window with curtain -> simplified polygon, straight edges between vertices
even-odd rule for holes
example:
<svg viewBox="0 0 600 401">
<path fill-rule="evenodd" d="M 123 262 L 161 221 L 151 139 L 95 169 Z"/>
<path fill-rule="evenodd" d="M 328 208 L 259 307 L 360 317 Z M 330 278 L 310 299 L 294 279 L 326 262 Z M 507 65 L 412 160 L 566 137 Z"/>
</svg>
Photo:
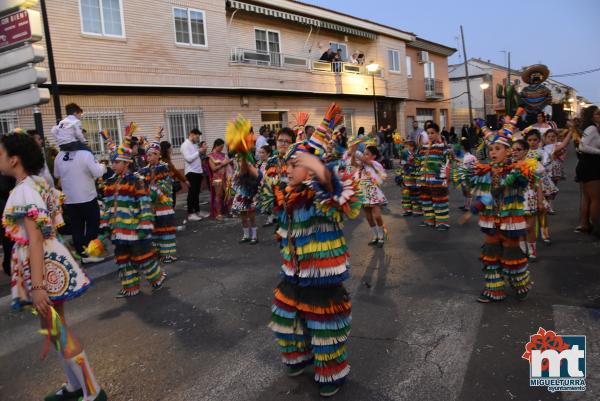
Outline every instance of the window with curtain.
<svg viewBox="0 0 600 401">
<path fill-rule="evenodd" d="M 107 36 L 124 37 L 123 18 L 123 13 L 122 0 L 80 0 L 82 31 L 84 33 Z"/>
<path fill-rule="evenodd" d="M 412 60 L 410 56 L 406 56 L 406 65 L 407 77 L 410 78 L 412 77 Z"/>
<path fill-rule="evenodd" d="M 180 44 L 194 46 L 207 46 L 207 39 L 205 17 L 205 11 L 186 8 L 174 7 L 173 12 L 176 44 Z"/>
<path fill-rule="evenodd" d="M 388 49 L 388 57 L 389 71 L 397 72 L 401 72 L 400 66 L 400 62 L 399 51 L 397 50 L 392 49 Z"/>
</svg>

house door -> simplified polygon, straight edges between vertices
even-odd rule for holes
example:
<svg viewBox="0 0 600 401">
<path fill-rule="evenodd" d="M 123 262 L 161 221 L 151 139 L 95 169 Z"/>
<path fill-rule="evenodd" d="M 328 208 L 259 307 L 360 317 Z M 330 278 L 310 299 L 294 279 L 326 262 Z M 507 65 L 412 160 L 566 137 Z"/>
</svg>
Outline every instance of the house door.
<svg viewBox="0 0 600 401">
<path fill-rule="evenodd" d="M 391 125 L 392 129 L 396 129 L 397 127 L 396 102 L 390 101 L 378 101 L 377 104 L 378 125 L 377 130 L 382 126 L 387 129 L 387 125 Z"/>
<path fill-rule="evenodd" d="M 261 113 L 261 126 L 266 126 L 268 130 L 276 132 L 283 127 L 287 125 L 287 112 L 273 111 L 266 111 Z"/>
</svg>

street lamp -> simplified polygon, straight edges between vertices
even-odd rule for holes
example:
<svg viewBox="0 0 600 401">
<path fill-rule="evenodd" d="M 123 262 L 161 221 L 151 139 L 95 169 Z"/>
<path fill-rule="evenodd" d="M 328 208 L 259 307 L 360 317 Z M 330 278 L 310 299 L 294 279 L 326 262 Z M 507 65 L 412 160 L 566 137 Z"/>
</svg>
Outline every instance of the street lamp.
<svg viewBox="0 0 600 401">
<path fill-rule="evenodd" d="M 376 133 L 378 128 L 377 104 L 376 100 L 375 83 L 375 74 L 379 69 L 379 64 L 375 63 L 372 63 L 366 66 L 369 73 L 371 73 L 372 77 L 372 88 L 373 98 L 374 116 L 375 126 L 374 133 Z"/>
<path fill-rule="evenodd" d="M 490 83 L 484 82 L 480 84 L 480 88 L 482 89 L 483 95 L 483 100 L 484 120 L 488 121 L 487 120 L 487 116 L 486 97 L 485 90 L 489 88 L 489 84 Z"/>
</svg>

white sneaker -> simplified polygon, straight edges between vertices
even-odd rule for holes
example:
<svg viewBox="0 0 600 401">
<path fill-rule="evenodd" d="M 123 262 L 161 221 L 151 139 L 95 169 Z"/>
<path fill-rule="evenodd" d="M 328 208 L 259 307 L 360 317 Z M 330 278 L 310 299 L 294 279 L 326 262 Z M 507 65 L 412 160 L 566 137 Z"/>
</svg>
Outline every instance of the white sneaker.
<svg viewBox="0 0 600 401">
<path fill-rule="evenodd" d="M 97 263 L 102 261 L 106 258 L 87 255 L 88 256 L 82 256 L 81 260 L 83 264 L 93 263 Z"/>
<path fill-rule="evenodd" d="M 209 217 L 210 215 L 210 213 L 206 212 L 201 212 L 203 211 L 196 213 L 196 215 L 203 219 Z"/>
<path fill-rule="evenodd" d="M 189 215 L 188 216 L 188 220 L 191 221 L 201 221 L 203 218 L 197 214 L 191 214 Z"/>
</svg>

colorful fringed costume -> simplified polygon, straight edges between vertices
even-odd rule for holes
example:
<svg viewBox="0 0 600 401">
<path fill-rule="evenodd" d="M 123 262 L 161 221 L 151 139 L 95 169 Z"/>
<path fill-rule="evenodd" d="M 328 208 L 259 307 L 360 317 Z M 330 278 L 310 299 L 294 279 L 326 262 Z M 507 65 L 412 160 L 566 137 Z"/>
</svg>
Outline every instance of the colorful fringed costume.
<svg viewBox="0 0 600 401">
<path fill-rule="evenodd" d="M 418 155 L 414 152 L 406 150 L 402 154 L 402 205 L 405 215 L 414 215 L 418 216 L 423 214 L 422 213 L 419 188 L 417 182 L 417 174 L 419 166 L 418 161 Z"/>
<path fill-rule="evenodd" d="M 6 234 L 15 244 L 13 248 L 11 260 L 11 286 L 12 308 L 18 310 L 24 305 L 31 304 L 30 292 L 31 288 L 31 271 L 29 259 L 29 241 L 24 222 L 25 216 L 33 219 L 41 231 L 44 239 L 44 263 L 45 267 L 44 276 L 48 296 L 53 303 L 61 302 L 80 295 L 91 285 L 90 281 L 86 275 L 63 244 L 57 237 L 57 228 L 63 225 L 61 206 L 61 192 L 49 187 L 43 178 L 36 176 L 28 176 L 13 189 L 7 201 L 2 220 Z"/>
<path fill-rule="evenodd" d="M 155 249 L 152 242 L 153 222 L 154 216 L 150 194 L 150 190 L 142 177 L 128 170 L 121 174 L 115 174 L 105 181 L 103 191 L 103 203 L 100 219 L 100 229 L 109 235 L 115 247 L 115 257 L 119 272 L 122 288 L 117 297 L 127 297 L 137 295 L 140 291 L 140 283 L 139 272 L 143 272 L 153 289 L 159 289 L 167 275 L 160 268 Z M 120 161 L 131 164 L 131 152 L 128 137 L 111 155 L 112 162 Z"/>
<path fill-rule="evenodd" d="M 273 194 L 270 198 L 279 223 L 278 234 L 282 258 L 281 273 L 282 280 L 275 290 L 270 327 L 274 331 L 283 361 L 291 371 L 298 371 L 310 363 L 314 363 L 315 379 L 321 387 L 322 396 L 327 386 L 338 390 L 351 369 L 347 355 L 347 343 L 351 320 L 351 304 L 349 295 L 342 283 L 348 278 L 349 258 L 348 250 L 342 229 L 343 217 L 355 218 L 359 215 L 362 201 L 358 183 L 352 174 L 340 168 L 338 162 L 326 165 L 326 183 L 321 183 L 314 178 L 295 187 L 279 185 L 271 186 Z M 283 161 L 287 162 L 299 152 L 307 152 L 323 160 L 326 156 L 328 125 L 338 107 L 333 104 L 321 125 L 308 141 L 292 145 Z"/>
<path fill-rule="evenodd" d="M 527 256 L 519 245 L 520 240 L 525 237 L 527 228 L 523 206 L 525 189 L 533 178 L 534 172 L 530 163 L 522 162 L 517 164 L 477 165 L 465 171 L 465 180 L 473 195 L 474 199 L 472 211 L 479 214 L 479 226 L 485 235 L 485 239 L 481 254 L 485 282 L 485 286 L 482 296 L 494 300 L 501 300 L 506 297 L 505 286 L 505 278 L 518 294 L 526 294 L 530 289 L 532 285 L 528 268 Z"/>
<path fill-rule="evenodd" d="M 283 263 L 281 267 L 283 280 L 276 289 L 270 327 L 275 333 L 284 363 L 291 367 L 303 366 L 313 361 L 315 367 L 315 380 L 321 384 L 341 384 L 349 372 L 346 343 L 350 329 L 351 315 L 351 302 L 342 282 L 348 278 L 349 255 L 341 224 L 342 216 L 357 217 L 362 203 L 357 196 L 358 185 L 349 173 L 339 178 L 333 170 L 332 192 L 328 191 L 315 182 L 294 190 L 275 187 L 274 211 L 277 215 L 280 226 L 277 233 L 280 238 L 280 246 Z"/>
<path fill-rule="evenodd" d="M 258 179 L 248 173 L 242 174 L 239 161 L 236 166 L 233 178 L 233 187 L 235 194 L 232 206 L 232 212 L 238 214 L 242 212 L 254 212 L 256 209 L 256 197 L 258 192 L 260 180 L 260 173 Z"/>
<path fill-rule="evenodd" d="M 145 167 L 139 170 L 138 174 L 143 177 L 150 192 L 150 198 L 154 215 L 152 240 L 160 256 L 163 261 L 170 261 L 172 257 L 176 257 L 176 235 L 175 214 L 172 197 L 173 191 L 173 179 L 170 173 L 169 166 L 165 163 L 160 162 L 155 165 L 149 164 Z"/>
<path fill-rule="evenodd" d="M 284 189 L 287 185 L 287 166 L 282 155 L 275 155 L 268 159 L 264 168 L 264 174 L 261 174 L 260 179 L 261 182 L 257 196 L 257 207 L 260 212 L 264 214 L 268 214 L 272 213 L 273 199 L 274 194 L 277 187 Z"/>
<path fill-rule="evenodd" d="M 421 151 L 422 155 L 421 168 L 419 175 L 421 186 L 420 196 L 424 218 L 423 225 L 440 229 L 449 229 L 449 221 L 448 186 L 446 165 L 449 159 L 449 154 L 447 145 L 442 142 L 434 143 L 430 143 L 424 146 Z"/>
</svg>

